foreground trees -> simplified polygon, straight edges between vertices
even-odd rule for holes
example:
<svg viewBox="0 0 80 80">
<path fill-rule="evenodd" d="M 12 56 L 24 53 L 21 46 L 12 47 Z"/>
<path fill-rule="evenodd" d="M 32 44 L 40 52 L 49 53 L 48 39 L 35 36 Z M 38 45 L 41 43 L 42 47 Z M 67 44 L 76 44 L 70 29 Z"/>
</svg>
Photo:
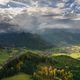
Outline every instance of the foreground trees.
<svg viewBox="0 0 80 80">
<path fill-rule="evenodd" d="M 33 80 L 73 80 L 73 76 L 71 72 L 69 70 L 68 72 L 63 69 L 58 69 L 51 66 L 44 66 L 40 67 L 40 69 L 38 71 L 34 72 L 33 76 Z"/>
</svg>

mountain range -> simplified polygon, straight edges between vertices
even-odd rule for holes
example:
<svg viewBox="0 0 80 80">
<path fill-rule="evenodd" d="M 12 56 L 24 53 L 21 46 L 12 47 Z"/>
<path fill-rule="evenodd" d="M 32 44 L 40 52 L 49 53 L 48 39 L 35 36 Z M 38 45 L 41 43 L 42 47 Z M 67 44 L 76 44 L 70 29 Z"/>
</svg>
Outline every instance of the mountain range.
<svg viewBox="0 0 80 80">
<path fill-rule="evenodd" d="M 53 45 L 58 46 L 56 47 L 67 46 L 76 45 L 80 45 L 80 39 L 79 34 L 80 36 L 80 30 L 66 29 L 45 29 L 45 31 L 40 33 L 40 36 L 46 41 L 52 44 Z"/>
<path fill-rule="evenodd" d="M 24 47 L 26 47 L 30 49 L 48 49 L 54 47 L 61 47 L 65 46 L 78 45 L 80 44 L 80 29 L 71 29 L 73 28 L 69 29 L 56 28 L 52 29 L 46 28 L 43 30 L 42 29 L 37 31 L 35 32 L 37 33 L 28 32 L 28 31 L 26 32 L 22 31 L 24 32 L 18 31 L 20 32 L 16 32 L 13 28 L 14 27 L 16 26 L 14 25 L 13 25 L 7 23 L 3 24 L 1 23 L 2 28 L 0 30 L 1 34 L 0 32 L 0 47 L 21 47 L 19 48 Z M 6 32 L 4 30 L 5 28 Z M 12 26 L 12 29 L 11 27 Z"/>
<path fill-rule="evenodd" d="M 41 49 L 47 49 L 52 47 L 49 43 L 41 38 L 40 37 L 40 36 L 36 34 L 27 33 L 21 32 L 23 33 L 10 32 L 8 33 L 3 33 L 1 34 L 0 32 L 0 47 L 2 48 L 6 47 L 10 47 L 11 48 L 12 47 L 23 48 L 27 47 L 29 49 L 36 49 L 41 50 L 39 49 L 43 50 Z"/>
</svg>

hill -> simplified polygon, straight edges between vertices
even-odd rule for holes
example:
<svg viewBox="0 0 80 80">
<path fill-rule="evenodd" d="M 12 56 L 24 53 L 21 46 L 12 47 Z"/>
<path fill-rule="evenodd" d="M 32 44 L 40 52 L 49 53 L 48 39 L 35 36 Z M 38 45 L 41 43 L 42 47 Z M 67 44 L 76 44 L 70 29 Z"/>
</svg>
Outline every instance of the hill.
<svg viewBox="0 0 80 80">
<path fill-rule="evenodd" d="M 75 45 L 79 45 L 80 43 L 80 36 L 79 38 L 80 32 L 79 33 L 80 30 L 78 29 L 44 29 L 44 31 L 43 32 L 39 31 L 41 32 L 39 33 L 42 38 L 48 42 L 54 45 L 59 47 L 62 46 L 66 46 Z"/>
<path fill-rule="evenodd" d="M 3 47 L 26 47 L 32 49 L 43 49 L 51 47 L 51 45 L 42 39 L 41 38 L 39 35 L 28 33 L 23 33 L 25 32 L 19 33 L 15 32 L 11 32 L 9 33 L 0 33 L 0 46 Z"/>
<path fill-rule="evenodd" d="M 22 52 L 10 58 L 3 64 L 1 69 L 0 70 L 0 78 L 4 78 L 14 76 L 12 75 L 17 75 L 19 73 L 25 73 L 31 76 L 32 76 L 35 71 L 39 71 L 37 70 L 41 68 L 39 67 L 48 66 L 54 66 L 52 67 L 62 70 L 60 69 L 65 69 L 63 70 L 68 71 L 72 73 L 73 75 L 73 80 L 77 80 L 75 79 L 79 80 L 80 79 L 79 75 L 80 77 L 80 71 L 79 73 L 80 69 L 80 61 L 65 55 L 57 56 L 51 56 L 53 57 L 42 55 L 44 54 L 39 54 L 35 52 L 36 53 L 32 52 L 28 52 L 30 51 L 26 52 L 22 53 L 24 52 Z M 12 79 L 11 77 L 10 79 Z"/>
<path fill-rule="evenodd" d="M 29 75 L 28 75 L 21 73 L 19 74 L 18 74 L 14 76 L 9 78 L 3 79 L 1 80 L 31 80 Z"/>
</svg>

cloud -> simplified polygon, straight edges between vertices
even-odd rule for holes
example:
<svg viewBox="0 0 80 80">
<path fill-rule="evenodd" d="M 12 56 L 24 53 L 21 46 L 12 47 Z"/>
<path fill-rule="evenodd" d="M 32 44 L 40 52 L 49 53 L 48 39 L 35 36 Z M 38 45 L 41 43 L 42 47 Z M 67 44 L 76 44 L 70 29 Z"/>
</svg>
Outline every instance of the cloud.
<svg viewBox="0 0 80 80">
<path fill-rule="evenodd" d="M 11 0 L 0 0 L 0 2 L 6 2 Z"/>
<path fill-rule="evenodd" d="M 45 30 L 47 28 L 52 29 L 56 28 L 61 29 L 70 29 L 70 28 L 74 29 L 79 28 L 80 30 L 80 19 L 78 20 L 74 17 L 72 17 L 68 19 L 69 18 L 64 19 L 64 15 L 63 17 L 60 12 L 58 13 L 52 13 L 55 12 L 52 8 L 46 9 L 43 10 L 43 8 L 35 8 L 37 9 L 33 8 L 28 9 L 30 8 L 26 9 L 28 10 L 25 9 L 21 10 L 21 13 L 16 15 L 12 20 L 11 18 L 10 24 L 13 24 L 17 26 L 12 26 L 10 30 L 14 28 L 15 31 L 19 31 L 23 32 L 21 31 L 28 32 L 26 31 L 32 32 L 36 32 L 38 30 Z M 50 11 L 48 10 L 50 9 Z M 76 20 L 73 20 L 74 19 Z"/>
<path fill-rule="evenodd" d="M 0 0 L 0 4 L 4 4 L 10 1 L 11 0 Z"/>
<path fill-rule="evenodd" d="M 46 16 L 36 15 L 30 15 L 26 13 L 24 14 L 18 15 L 10 22 L 19 26 L 15 27 L 17 26 L 13 27 L 15 28 L 15 30 L 27 32 L 27 31 L 32 32 L 36 32 L 38 30 L 45 30 L 46 28 L 51 29 L 56 29 L 54 28 L 61 29 L 70 29 L 70 28 L 74 29 L 79 28 L 80 30 L 79 24 L 80 26 L 80 22 L 76 20 L 64 19 L 55 19 L 51 17 L 53 16 L 48 16 L 44 17 Z"/>
<path fill-rule="evenodd" d="M 59 9 L 49 8 L 37 8 L 33 7 L 29 8 L 25 9 L 25 8 L 20 10 L 20 11 L 16 9 L 10 9 L 6 10 L 6 13 L 4 9 L 5 16 L 4 14 L 3 17 L 7 16 L 6 17 L 10 16 L 9 15 L 14 17 L 12 18 L 11 19 L 10 24 L 13 24 L 17 26 L 11 26 L 11 29 L 9 27 L 9 30 L 11 30 L 14 28 L 15 31 L 19 31 L 24 32 L 22 31 L 27 32 L 27 31 L 31 32 L 35 32 L 39 30 L 45 30 L 47 28 L 52 29 L 56 28 L 61 29 L 66 29 L 75 28 L 73 29 L 79 28 L 80 30 L 80 19 L 78 20 L 77 20 L 64 19 L 64 16 L 62 16 L 61 11 Z M 71 19 L 74 19 L 72 18 L 76 19 L 74 18 L 76 17 L 71 17 Z M 17 15 L 14 15 L 15 14 Z"/>
</svg>

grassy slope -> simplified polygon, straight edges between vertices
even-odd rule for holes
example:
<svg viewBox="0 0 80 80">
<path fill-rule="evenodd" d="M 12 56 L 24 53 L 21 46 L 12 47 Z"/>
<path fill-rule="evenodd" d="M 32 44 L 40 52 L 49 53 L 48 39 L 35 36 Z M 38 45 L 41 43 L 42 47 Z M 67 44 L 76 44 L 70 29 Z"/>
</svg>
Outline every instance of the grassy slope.
<svg viewBox="0 0 80 80">
<path fill-rule="evenodd" d="M 80 53 L 73 53 L 69 55 L 72 57 L 78 59 L 80 59 Z"/>
<path fill-rule="evenodd" d="M 9 54 L 0 54 L 0 64 L 2 64 L 9 58 Z"/>
<path fill-rule="evenodd" d="M 72 67 L 80 66 L 80 62 L 79 61 L 75 59 L 70 57 L 71 56 L 62 55 L 58 55 L 60 56 L 54 56 L 53 59 L 54 60 L 58 62 L 58 65 L 62 65 L 60 66 L 63 67 L 67 66 Z M 55 63 L 55 65 L 56 65 L 56 64 Z"/>
<path fill-rule="evenodd" d="M 7 78 L 1 80 L 31 80 L 29 75 L 23 74 L 25 73 L 20 73 L 20 74 Z"/>
<path fill-rule="evenodd" d="M 75 71 L 77 75 L 80 76 L 77 74 L 80 74 L 79 69 L 80 71 L 80 62 L 77 60 L 65 55 L 66 54 L 60 55 L 62 54 L 54 54 L 53 56 L 52 54 L 53 61 L 56 61 L 57 63 L 53 65 L 60 68 L 64 68 L 68 67 L 68 70 L 70 70 L 75 73 Z M 25 74 L 19 74 L 17 75 L 16 75 L 12 77 L 4 79 L 2 80 L 16 80 L 14 79 L 19 80 L 30 80 L 30 77 Z M 4 63 L 9 57 L 9 54 L 6 53 L 5 55 L 3 54 L 0 55 L 0 63 Z M 33 57 L 34 57 L 34 56 L 33 55 Z M 78 72 L 76 72 L 76 71 L 77 71 Z"/>
<path fill-rule="evenodd" d="M 80 53 L 72 53 L 68 54 L 62 53 L 55 53 L 50 56 L 59 56 L 64 55 L 69 56 L 75 59 L 80 59 Z"/>
<path fill-rule="evenodd" d="M 64 68 L 67 70 L 71 71 L 73 73 L 74 77 L 73 76 L 74 80 L 80 80 L 80 61 L 76 59 L 69 57 L 71 56 L 61 55 L 60 54 L 56 56 L 53 56 L 53 60 L 57 61 L 59 63 L 55 64 L 55 66 L 61 68 L 59 67 Z"/>
</svg>

